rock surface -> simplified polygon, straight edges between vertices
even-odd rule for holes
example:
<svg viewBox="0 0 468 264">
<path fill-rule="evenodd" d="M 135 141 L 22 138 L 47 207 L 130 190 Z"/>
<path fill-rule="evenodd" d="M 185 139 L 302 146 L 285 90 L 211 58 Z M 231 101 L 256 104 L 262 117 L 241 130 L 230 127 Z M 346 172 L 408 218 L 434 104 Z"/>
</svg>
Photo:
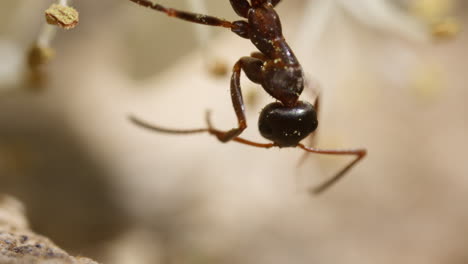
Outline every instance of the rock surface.
<svg viewBox="0 0 468 264">
<path fill-rule="evenodd" d="M 24 208 L 18 200 L 6 195 L 0 195 L 0 264 L 14 264 L 18 263 L 23 264 L 29 263 L 36 264 L 48 263 L 53 264 L 96 264 L 98 263 L 88 258 L 71 256 L 60 248 L 47 238 L 33 233 L 29 228 L 24 212 Z"/>
</svg>

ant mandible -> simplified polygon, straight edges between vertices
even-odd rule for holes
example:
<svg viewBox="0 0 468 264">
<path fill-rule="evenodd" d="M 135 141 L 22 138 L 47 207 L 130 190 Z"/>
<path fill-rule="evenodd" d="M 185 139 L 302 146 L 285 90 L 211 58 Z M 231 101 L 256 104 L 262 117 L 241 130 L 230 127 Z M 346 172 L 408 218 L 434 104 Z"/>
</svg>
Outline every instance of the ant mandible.
<svg viewBox="0 0 468 264">
<path fill-rule="evenodd" d="M 158 132 L 177 134 L 208 133 L 215 136 L 222 142 L 234 141 L 259 148 L 284 147 L 298 147 L 308 152 L 333 155 L 354 155 L 355 159 L 347 165 L 331 178 L 311 190 L 315 194 L 323 192 L 336 182 L 367 154 L 365 149 L 331 150 L 319 149 L 305 146 L 299 142 L 315 131 L 318 125 L 317 115 L 319 103 L 318 95 L 313 105 L 307 102 L 298 100 L 304 88 L 304 79 L 302 67 L 283 36 L 279 17 L 274 8 L 281 0 L 249 0 L 230 0 L 230 4 L 236 13 L 247 20 L 240 20 L 232 22 L 212 16 L 187 12 L 165 7 L 146 0 L 128 0 L 143 6 L 165 13 L 169 16 L 200 24 L 227 28 L 242 38 L 250 39 L 260 52 L 253 52 L 250 56 L 241 58 L 234 64 L 230 87 L 231 98 L 238 123 L 238 127 L 225 131 L 215 129 L 211 124 L 208 111 L 206 118 L 207 128 L 184 130 L 165 128 L 149 124 L 131 115 L 130 120 L 140 126 Z M 260 113 L 258 127 L 262 136 L 274 143 L 258 143 L 238 137 L 247 127 L 244 104 L 240 84 L 241 69 L 243 70 L 249 79 L 253 82 L 261 85 L 265 91 L 278 101 L 267 105 Z"/>
</svg>

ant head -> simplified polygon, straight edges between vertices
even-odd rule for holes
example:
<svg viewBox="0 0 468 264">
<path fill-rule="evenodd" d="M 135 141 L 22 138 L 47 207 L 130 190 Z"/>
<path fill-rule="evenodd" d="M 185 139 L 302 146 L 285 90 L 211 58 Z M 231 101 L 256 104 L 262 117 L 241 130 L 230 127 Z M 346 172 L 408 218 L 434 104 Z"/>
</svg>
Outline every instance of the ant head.
<svg viewBox="0 0 468 264">
<path fill-rule="evenodd" d="M 272 103 L 266 106 L 262 111 L 259 118 L 259 123 L 258 123 L 260 132 L 263 137 L 272 141 L 280 147 L 295 147 L 300 141 L 306 137 L 316 129 L 318 125 L 317 115 L 313 106 L 307 102 L 299 101 L 292 107 L 288 107 L 279 102 Z"/>
</svg>

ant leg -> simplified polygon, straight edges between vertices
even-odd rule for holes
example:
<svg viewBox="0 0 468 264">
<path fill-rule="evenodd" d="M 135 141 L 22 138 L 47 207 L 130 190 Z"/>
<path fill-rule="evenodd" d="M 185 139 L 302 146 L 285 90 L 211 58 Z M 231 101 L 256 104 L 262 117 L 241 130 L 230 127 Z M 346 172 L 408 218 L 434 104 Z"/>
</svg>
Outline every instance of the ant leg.
<svg viewBox="0 0 468 264">
<path fill-rule="evenodd" d="M 323 98 L 321 94 L 321 88 L 319 83 L 314 79 L 305 78 L 304 80 L 304 84 L 305 88 L 304 91 L 311 92 L 311 93 L 315 98 L 313 105 L 317 114 L 318 117 L 319 115 L 320 102 Z"/>
<path fill-rule="evenodd" d="M 237 14 L 238 15 L 242 17 L 247 18 L 248 12 L 251 7 L 247 0 L 230 0 L 231 5 L 234 10 Z"/>
<path fill-rule="evenodd" d="M 210 117 L 210 113 L 211 112 L 207 111 L 206 116 L 206 121 L 208 125 L 208 128 L 188 129 L 174 129 L 166 128 L 155 125 L 150 124 L 132 115 L 128 117 L 130 121 L 136 125 L 149 130 L 158 132 L 162 133 L 173 134 L 180 134 L 178 135 L 186 134 L 194 134 L 208 132 L 208 133 L 216 136 L 223 133 L 222 131 L 216 129 L 211 126 Z M 259 143 L 252 141 L 240 137 L 236 137 L 232 139 L 232 141 L 251 146 L 261 148 L 270 148 L 276 145 L 273 143 Z"/>
<path fill-rule="evenodd" d="M 312 194 L 319 194 L 325 191 L 340 179 L 356 164 L 362 159 L 364 158 L 367 153 L 367 149 L 341 150 L 326 150 L 307 147 L 302 144 L 298 144 L 297 146 L 308 152 L 332 155 L 354 155 L 357 157 L 337 173 L 333 177 L 311 190 Z M 206 132 L 219 138 L 221 136 L 227 133 L 219 130 L 212 127 L 210 120 L 208 111 L 206 115 L 207 128 L 191 129 L 173 129 L 152 125 L 133 116 L 129 116 L 130 121 L 139 126 L 146 129 L 162 133 L 175 134 L 189 134 L 204 133 Z M 275 143 L 259 143 L 236 136 L 230 139 L 236 142 L 254 147 L 262 148 L 266 148 L 266 149 L 277 146 Z"/>
<path fill-rule="evenodd" d="M 320 105 L 321 107 L 320 100 L 320 96 L 318 93 L 314 101 L 313 105 L 315 109 L 317 118 L 320 119 Z M 310 140 L 309 144 L 313 146 L 315 145 L 317 138 L 317 134 L 318 130 L 316 129 L 313 134 L 310 138 Z"/>
<path fill-rule="evenodd" d="M 320 106 L 320 97 L 321 96 L 317 95 L 314 101 L 314 104 L 313 105 L 315 109 L 317 116 L 319 116 Z"/>
<path fill-rule="evenodd" d="M 238 122 L 238 127 L 227 131 L 223 131 L 212 129 L 208 117 L 207 121 L 209 125 L 209 129 L 181 130 L 167 129 L 159 127 L 152 127 L 134 117 L 130 117 L 131 121 L 141 126 L 160 132 L 179 134 L 186 134 L 204 132 L 208 132 L 214 135 L 222 142 L 226 142 L 231 140 L 240 141 L 235 139 L 238 137 L 247 126 L 245 114 L 245 106 L 243 100 L 240 83 L 241 68 L 245 72 L 248 78 L 255 83 L 261 83 L 263 77 L 261 69 L 264 61 L 251 57 L 243 57 L 237 61 L 233 68 L 233 73 L 231 79 L 231 86 L 230 90 L 232 103 Z"/>
<path fill-rule="evenodd" d="M 316 97 L 313 104 L 314 108 L 315 109 L 317 118 L 320 119 L 320 105 L 321 107 L 320 100 L 320 95 L 319 91 L 316 95 Z M 317 134 L 318 130 L 315 130 L 309 137 L 309 142 L 308 144 L 313 146 L 316 145 L 317 138 Z M 308 153 L 304 153 L 299 160 L 297 164 L 297 167 L 301 166 L 305 161 L 308 156 Z M 306 82 L 306 86 L 310 86 L 307 84 Z"/>
<path fill-rule="evenodd" d="M 251 3 L 252 1 L 252 6 L 255 7 L 259 7 L 267 3 L 269 3 L 273 5 L 274 8 L 281 0 L 252 0 Z"/>
<path fill-rule="evenodd" d="M 308 152 L 316 153 L 320 154 L 337 155 L 353 155 L 357 157 L 347 165 L 332 177 L 316 187 L 310 191 L 314 194 L 320 194 L 326 190 L 339 180 L 356 164 L 367 155 L 367 149 L 338 150 L 326 150 L 307 147 L 302 144 L 298 144 L 298 148 L 299 147 Z"/>
<path fill-rule="evenodd" d="M 265 148 L 270 148 L 274 146 L 277 146 L 273 143 L 259 143 L 248 140 L 245 139 L 237 136 L 231 139 L 233 141 L 244 144 L 256 147 Z M 214 135 L 219 138 L 219 136 L 224 134 L 225 132 L 213 128 L 210 117 L 211 117 L 211 112 L 207 110 L 206 115 L 206 122 L 208 126 L 208 129 L 207 129 L 210 134 Z"/>
<path fill-rule="evenodd" d="M 217 26 L 231 29 L 231 31 L 244 38 L 249 38 L 249 24 L 245 21 L 236 21 L 232 22 L 212 16 L 183 11 L 171 8 L 167 8 L 159 4 L 155 4 L 148 0 L 128 0 L 145 7 L 147 7 L 160 12 L 166 13 L 168 16 L 178 18 L 189 22 L 206 25 L 213 26 Z"/>
<path fill-rule="evenodd" d="M 153 3 L 148 0 L 128 0 L 145 7 L 147 7 L 160 12 L 166 13 L 168 16 L 177 18 L 191 22 L 206 25 L 214 26 L 218 26 L 232 29 L 235 26 L 230 22 L 216 17 L 200 14 L 193 13 L 179 10 L 171 8 L 167 8 L 159 4 Z"/>
<path fill-rule="evenodd" d="M 271 3 L 273 6 L 274 7 L 279 3 L 282 1 L 280 0 L 271 0 Z"/>
<path fill-rule="evenodd" d="M 268 59 L 263 53 L 256 51 L 254 53 L 253 51 L 250 55 L 251 57 L 259 59 L 263 61 L 269 60 Z"/>
<path fill-rule="evenodd" d="M 243 57 L 237 61 L 233 68 L 233 73 L 231 79 L 231 83 L 230 87 L 231 98 L 234 110 L 237 117 L 238 123 L 238 127 L 221 133 L 216 134 L 217 138 L 222 142 L 226 142 L 240 135 L 247 126 L 245 114 L 245 106 L 243 100 L 241 89 L 240 82 L 241 69 L 243 69 L 247 76 L 250 80 L 256 83 L 261 83 L 263 79 L 261 69 L 264 62 L 260 60 L 252 57 Z"/>
</svg>

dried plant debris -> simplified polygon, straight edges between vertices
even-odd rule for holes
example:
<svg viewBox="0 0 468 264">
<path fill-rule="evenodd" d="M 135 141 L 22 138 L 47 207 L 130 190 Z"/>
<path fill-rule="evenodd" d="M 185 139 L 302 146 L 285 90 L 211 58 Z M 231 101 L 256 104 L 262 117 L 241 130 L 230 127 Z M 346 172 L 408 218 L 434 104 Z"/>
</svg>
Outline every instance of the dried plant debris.
<svg viewBox="0 0 468 264">
<path fill-rule="evenodd" d="M 99 264 L 91 259 L 80 257 L 74 257 L 69 255 L 63 250 L 58 247 L 47 238 L 33 233 L 28 228 L 27 222 L 24 216 L 23 208 L 20 202 L 13 198 L 5 195 L 0 195 L 0 264 L 43 264 L 47 263 L 62 264 Z"/>
<path fill-rule="evenodd" d="M 52 25 L 56 25 L 62 28 L 67 29 L 71 29 L 75 27 L 78 23 L 79 19 L 79 13 L 73 7 L 57 4 L 53 4 L 45 11 L 45 15 L 47 23 Z"/>
</svg>

